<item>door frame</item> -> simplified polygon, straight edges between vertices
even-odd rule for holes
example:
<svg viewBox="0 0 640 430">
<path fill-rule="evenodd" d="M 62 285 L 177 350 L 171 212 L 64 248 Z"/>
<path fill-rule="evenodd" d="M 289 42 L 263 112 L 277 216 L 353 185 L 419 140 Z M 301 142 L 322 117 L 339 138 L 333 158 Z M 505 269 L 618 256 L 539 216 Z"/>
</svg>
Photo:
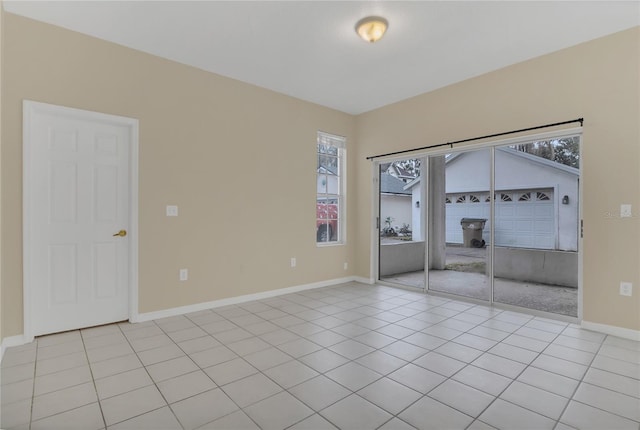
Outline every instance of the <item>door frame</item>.
<svg viewBox="0 0 640 430">
<path fill-rule="evenodd" d="M 383 163 L 409 159 L 420 159 L 422 165 L 421 169 L 424 178 L 428 178 L 428 156 L 422 155 L 407 157 L 402 157 L 386 158 L 372 161 L 372 181 L 373 185 L 372 189 L 373 227 L 371 234 L 371 249 L 370 282 L 414 291 L 427 292 L 427 283 L 426 272 L 422 287 L 415 287 L 381 279 L 380 274 L 381 240 L 380 232 L 383 224 L 381 213 L 381 187 L 380 180 L 381 172 L 380 168 Z M 425 245 L 424 266 L 428 267 L 429 257 L 428 243 L 429 237 L 429 230 L 427 222 L 428 211 L 429 209 L 427 195 L 427 189 L 423 186 L 420 193 L 421 211 L 422 234 L 424 238 Z M 429 179 L 422 179 L 426 182 Z"/>
<path fill-rule="evenodd" d="M 451 148 L 426 149 L 403 155 L 393 155 L 377 158 L 372 163 L 373 182 L 372 193 L 372 216 L 370 266 L 370 277 L 374 283 L 396 287 L 402 286 L 379 280 L 379 252 L 379 228 L 375 225 L 379 212 L 379 182 L 376 176 L 379 170 L 378 164 L 410 158 L 423 158 L 427 160 L 431 156 L 443 155 L 454 152 L 462 152 L 486 149 L 491 149 L 490 187 L 495 193 L 495 149 L 501 146 L 567 136 L 579 136 L 580 140 L 579 152 L 582 161 L 584 141 L 583 126 L 533 134 L 527 134 L 512 138 L 488 141 Z M 453 299 L 477 302 L 498 308 L 516 311 L 523 311 L 538 316 L 578 323 L 583 320 L 583 237 L 578 231 L 578 277 L 577 300 L 577 317 L 573 317 L 500 303 L 493 300 L 493 287 L 495 251 L 492 245 L 491 250 L 490 278 L 491 286 L 491 296 L 490 301 L 480 301 L 476 299 L 438 292 L 429 289 L 428 270 L 425 270 L 425 292 Z M 579 231 L 583 215 L 583 187 L 581 183 L 583 168 L 581 163 L 578 181 L 578 227 Z M 425 240 L 425 268 L 428 267 L 429 255 L 428 239 L 428 208 L 425 208 Z M 490 204 L 490 212 L 492 221 L 495 217 L 495 201 Z M 422 187 L 422 201 L 429 201 L 425 198 L 426 187 Z M 491 244 L 495 243 L 494 229 L 491 228 Z M 427 161 L 425 171 L 428 178 L 428 163 Z"/>
<path fill-rule="evenodd" d="M 33 288 L 30 273 L 31 269 L 30 264 L 31 251 L 30 246 L 30 223 L 31 209 L 30 204 L 33 170 L 31 164 L 31 156 L 33 144 L 30 130 L 34 115 L 38 113 L 46 113 L 61 114 L 83 120 L 108 122 L 127 127 L 129 131 L 129 210 L 128 219 L 129 225 L 128 238 L 129 254 L 128 297 L 129 321 L 137 321 L 138 315 L 138 223 L 139 200 L 138 187 L 139 161 L 138 157 L 139 145 L 139 123 L 137 119 L 39 102 L 28 100 L 23 100 L 23 182 L 22 186 L 23 212 L 22 222 L 23 236 L 23 335 L 25 344 L 34 340 L 32 325 L 33 314 L 31 301 Z"/>
</svg>

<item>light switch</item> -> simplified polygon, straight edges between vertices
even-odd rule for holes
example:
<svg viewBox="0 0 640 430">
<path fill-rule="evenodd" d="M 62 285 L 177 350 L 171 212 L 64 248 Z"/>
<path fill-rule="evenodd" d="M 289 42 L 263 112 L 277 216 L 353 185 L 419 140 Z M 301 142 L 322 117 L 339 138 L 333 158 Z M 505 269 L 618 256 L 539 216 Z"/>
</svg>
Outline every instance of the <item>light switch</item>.
<svg viewBox="0 0 640 430">
<path fill-rule="evenodd" d="M 632 296 L 632 286 L 633 286 L 631 282 L 621 282 L 620 285 L 620 295 L 625 296 Z"/>
<path fill-rule="evenodd" d="M 178 206 L 172 205 L 167 205 L 166 208 L 166 216 L 178 216 Z"/>
<path fill-rule="evenodd" d="M 632 206 L 629 204 L 622 204 L 620 207 L 620 217 L 631 217 L 632 215 Z"/>
</svg>

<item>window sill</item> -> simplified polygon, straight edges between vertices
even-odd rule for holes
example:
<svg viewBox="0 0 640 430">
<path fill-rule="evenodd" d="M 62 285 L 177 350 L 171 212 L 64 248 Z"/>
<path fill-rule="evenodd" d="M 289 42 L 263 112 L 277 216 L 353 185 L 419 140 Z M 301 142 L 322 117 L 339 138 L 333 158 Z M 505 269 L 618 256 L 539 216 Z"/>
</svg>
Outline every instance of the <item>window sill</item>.
<svg viewBox="0 0 640 430">
<path fill-rule="evenodd" d="M 329 247 L 344 246 L 345 244 L 345 242 L 336 242 L 318 243 L 316 241 L 316 246 L 319 248 Z"/>
</svg>

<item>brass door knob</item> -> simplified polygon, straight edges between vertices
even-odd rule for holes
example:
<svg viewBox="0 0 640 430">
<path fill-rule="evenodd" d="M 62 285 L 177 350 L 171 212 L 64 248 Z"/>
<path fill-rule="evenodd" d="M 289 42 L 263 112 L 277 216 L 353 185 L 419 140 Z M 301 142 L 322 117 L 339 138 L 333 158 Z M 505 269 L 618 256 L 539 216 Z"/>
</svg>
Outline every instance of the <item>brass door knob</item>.
<svg viewBox="0 0 640 430">
<path fill-rule="evenodd" d="M 127 231 L 123 229 L 124 230 L 121 230 L 117 233 L 112 235 L 115 237 L 115 236 L 124 237 L 127 235 Z"/>
</svg>

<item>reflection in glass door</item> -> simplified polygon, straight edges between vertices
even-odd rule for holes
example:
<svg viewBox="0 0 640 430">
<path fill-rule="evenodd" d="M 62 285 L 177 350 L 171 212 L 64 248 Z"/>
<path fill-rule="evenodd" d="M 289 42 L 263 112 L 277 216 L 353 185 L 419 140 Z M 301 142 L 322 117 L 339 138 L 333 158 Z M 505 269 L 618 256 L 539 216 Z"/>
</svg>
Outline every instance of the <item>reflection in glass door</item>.
<svg viewBox="0 0 640 430">
<path fill-rule="evenodd" d="M 421 202 L 419 183 L 421 176 L 421 159 L 406 159 L 380 164 L 378 173 L 379 187 L 379 258 L 378 263 L 379 279 L 404 286 L 424 289 L 425 283 L 424 265 L 425 261 L 425 248 L 423 222 L 423 206 Z"/>
<path fill-rule="evenodd" d="M 430 291 L 436 291 L 489 301 L 491 297 L 490 266 L 491 210 L 490 192 L 491 186 L 491 148 L 430 157 L 428 169 L 428 239 L 428 287 Z"/>
<path fill-rule="evenodd" d="M 580 137 L 572 136 L 523 144 L 497 147 L 495 151 L 495 187 L 496 191 L 495 226 L 494 301 L 574 317 L 578 316 L 578 243 L 579 217 Z"/>
</svg>

